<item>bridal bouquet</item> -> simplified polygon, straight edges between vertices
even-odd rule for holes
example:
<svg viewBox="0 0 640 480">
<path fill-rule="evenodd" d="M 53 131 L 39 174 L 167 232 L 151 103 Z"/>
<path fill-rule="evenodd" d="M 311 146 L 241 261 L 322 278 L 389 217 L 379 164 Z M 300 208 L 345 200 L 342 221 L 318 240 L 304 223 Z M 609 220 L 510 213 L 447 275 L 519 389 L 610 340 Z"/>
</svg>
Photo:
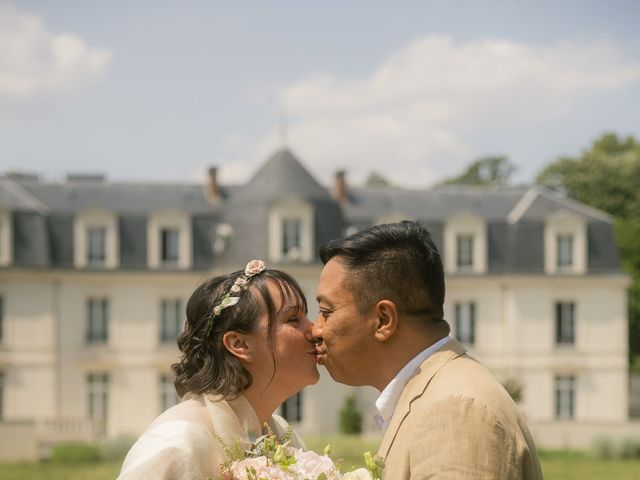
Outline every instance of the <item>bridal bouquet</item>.
<svg viewBox="0 0 640 480">
<path fill-rule="evenodd" d="M 244 452 L 244 457 L 228 462 L 223 468 L 222 479 L 227 480 L 382 480 L 383 467 L 381 459 L 372 457 L 369 452 L 365 453 L 365 462 L 368 468 L 361 468 L 354 471 L 342 474 L 328 455 L 328 448 L 323 455 L 314 452 L 288 446 L 288 441 L 280 445 L 274 435 L 265 435 L 257 440 L 252 446 L 251 450 Z"/>
</svg>

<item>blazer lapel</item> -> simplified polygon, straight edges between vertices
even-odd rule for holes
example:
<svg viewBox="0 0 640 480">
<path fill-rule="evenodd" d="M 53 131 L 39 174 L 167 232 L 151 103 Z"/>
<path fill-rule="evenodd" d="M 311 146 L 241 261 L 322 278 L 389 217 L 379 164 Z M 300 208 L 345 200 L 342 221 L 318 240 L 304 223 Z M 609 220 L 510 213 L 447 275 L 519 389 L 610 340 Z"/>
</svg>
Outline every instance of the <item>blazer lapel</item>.
<svg viewBox="0 0 640 480">
<path fill-rule="evenodd" d="M 388 427 L 383 437 L 378 452 L 385 460 L 395 439 L 400 426 L 410 412 L 411 408 L 411 403 L 417 398 L 421 397 L 432 379 L 439 370 L 450 361 L 466 352 L 465 348 L 456 340 L 452 338 L 443 346 L 424 361 L 404 388 Z"/>
</svg>

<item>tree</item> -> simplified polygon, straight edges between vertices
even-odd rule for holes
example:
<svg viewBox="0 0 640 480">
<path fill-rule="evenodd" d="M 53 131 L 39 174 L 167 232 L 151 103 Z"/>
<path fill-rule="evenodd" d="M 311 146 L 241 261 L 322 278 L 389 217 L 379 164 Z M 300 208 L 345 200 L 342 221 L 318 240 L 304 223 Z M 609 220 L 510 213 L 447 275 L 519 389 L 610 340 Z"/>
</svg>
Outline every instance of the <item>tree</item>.
<svg viewBox="0 0 640 480">
<path fill-rule="evenodd" d="M 366 181 L 366 186 L 373 187 L 385 187 L 392 186 L 388 179 L 381 174 L 373 170 L 369 175 Z"/>
<path fill-rule="evenodd" d="M 345 398 L 345 404 L 339 413 L 340 423 L 340 432 L 346 434 L 360 434 L 362 431 L 362 415 L 359 410 L 354 396 L 350 395 Z"/>
<path fill-rule="evenodd" d="M 562 157 L 548 165 L 537 176 L 537 183 L 551 189 L 562 192 L 575 199 L 611 214 L 615 219 L 614 227 L 625 270 L 631 275 L 633 282 L 629 290 L 629 338 L 630 360 L 640 372 L 640 243 L 638 239 L 640 235 L 640 143 L 631 136 L 620 138 L 612 133 L 606 133 L 593 142 L 592 146 L 578 157 Z"/>
<path fill-rule="evenodd" d="M 503 156 L 487 156 L 479 159 L 470 164 L 467 168 L 465 172 L 458 176 L 447 179 L 442 183 L 447 184 L 460 184 L 486 186 L 504 185 L 508 184 L 511 176 L 516 170 L 516 166 L 509 161 L 507 157 Z"/>
</svg>

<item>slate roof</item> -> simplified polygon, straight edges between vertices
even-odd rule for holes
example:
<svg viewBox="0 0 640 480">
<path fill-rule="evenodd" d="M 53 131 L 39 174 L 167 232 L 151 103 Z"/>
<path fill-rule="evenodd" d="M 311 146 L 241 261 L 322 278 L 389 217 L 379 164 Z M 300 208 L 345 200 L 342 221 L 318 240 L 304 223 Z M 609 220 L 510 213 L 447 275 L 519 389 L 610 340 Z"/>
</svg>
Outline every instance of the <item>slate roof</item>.
<svg viewBox="0 0 640 480">
<path fill-rule="evenodd" d="M 290 150 L 283 149 L 274 153 L 245 185 L 221 187 L 221 199 L 211 202 L 203 184 L 164 184 L 109 182 L 96 179 L 80 179 L 61 182 L 45 182 L 30 178 L 14 179 L 0 177 L 0 209 L 12 211 L 14 252 L 14 264 L 23 267 L 56 268 L 73 268 L 73 223 L 75 212 L 96 208 L 114 212 L 118 217 L 120 269 L 146 269 L 147 249 L 146 230 L 148 215 L 159 210 L 175 210 L 186 212 L 192 219 L 193 269 L 207 269 L 216 264 L 240 265 L 252 258 L 267 258 L 269 208 L 274 202 L 293 199 L 308 202 L 314 209 L 315 246 L 344 235 L 348 227 L 365 228 L 385 218 L 404 218 L 420 220 L 426 224 L 441 250 L 444 226 L 449 217 L 467 214 L 486 219 L 488 240 L 488 269 L 490 273 L 542 273 L 544 269 L 544 220 L 556 211 L 568 211 L 585 219 L 588 226 L 588 264 L 590 273 L 620 272 L 620 262 L 610 217 L 602 212 L 540 188 L 518 187 L 484 188 L 465 186 L 445 186 L 422 190 L 385 187 L 349 188 L 349 201 L 341 204 L 332 199 L 328 189 L 320 185 Z M 212 247 L 219 224 L 231 225 L 233 233 L 227 249 L 220 255 L 214 254 Z"/>
<path fill-rule="evenodd" d="M 243 196 L 248 201 L 256 200 L 265 203 L 286 198 L 298 198 L 310 201 L 332 201 L 331 197 L 325 188 L 321 186 L 296 157 L 287 149 L 280 149 L 273 154 L 246 185 Z"/>
</svg>

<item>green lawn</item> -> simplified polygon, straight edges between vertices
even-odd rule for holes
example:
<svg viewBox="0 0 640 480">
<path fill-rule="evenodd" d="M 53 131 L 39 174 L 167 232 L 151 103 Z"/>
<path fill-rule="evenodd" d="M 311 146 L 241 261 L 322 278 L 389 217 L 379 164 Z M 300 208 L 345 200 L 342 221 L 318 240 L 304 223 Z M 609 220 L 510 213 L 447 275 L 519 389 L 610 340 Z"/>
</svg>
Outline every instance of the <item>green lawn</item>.
<svg viewBox="0 0 640 480">
<path fill-rule="evenodd" d="M 542 451 L 540 455 L 545 480 L 640 480 L 640 460 L 617 461 L 595 460 L 580 452 L 564 452 Z M 0 479 L 5 480 L 114 480 L 119 472 L 121 462 L 103 462 L 103 463 L 79 465 L 33 464 L 0 464 Z M 332 448 L 331 456 L 340 462 L 341 469 L 348 470 L 363 465 L 363 453 L 368 450 L 375 454 L 378 441 L 345 436 L 332 436 L 328 437 L 315 437 L 306 439 L 307 446 L 313 450 L 321 452 L 328 443 Z"/>
</svg>

